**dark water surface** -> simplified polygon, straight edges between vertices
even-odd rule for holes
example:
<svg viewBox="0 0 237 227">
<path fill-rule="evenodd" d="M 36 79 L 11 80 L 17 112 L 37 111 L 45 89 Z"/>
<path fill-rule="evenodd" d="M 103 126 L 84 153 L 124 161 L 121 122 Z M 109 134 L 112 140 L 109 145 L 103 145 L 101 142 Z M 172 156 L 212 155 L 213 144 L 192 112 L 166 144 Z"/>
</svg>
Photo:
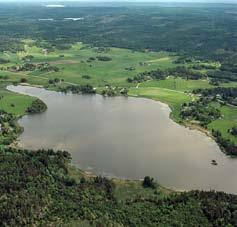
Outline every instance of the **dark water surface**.
<svg viewBox="0 0 237 227">
<path fill-rule="evenodd" d="M 170 110 L 168 106 L 159 102 L 141 98 L 128 98 L 124 97 L 106 98 L 99 95 L 90 96 L 82 95 L 64 94 L 37 88 L 22 86 L 8 86 L 9 90 L 37 97 L 44 101 L 48 105 L 48 110 L 42 114 L 24 116 L 19 122 L 24 128 L 24 132 L 20 137 L 21 146 L 28 149 L 49 148 L 68 150 L 71 154 L 73 163 L 77 165 L 84 170 L 103 175 L 139 179 L 147 175 L 152 176 L 162 185 L 178 189 L 214 189 L 233 193 L 237 193 L 237 159 L 233 159 L 224 155 L 213 140 L 201 132 L 178 125 L 169 118 Z M 217 161 L 217 166 L 210 165 L 213 159 Z"/>
</svg>

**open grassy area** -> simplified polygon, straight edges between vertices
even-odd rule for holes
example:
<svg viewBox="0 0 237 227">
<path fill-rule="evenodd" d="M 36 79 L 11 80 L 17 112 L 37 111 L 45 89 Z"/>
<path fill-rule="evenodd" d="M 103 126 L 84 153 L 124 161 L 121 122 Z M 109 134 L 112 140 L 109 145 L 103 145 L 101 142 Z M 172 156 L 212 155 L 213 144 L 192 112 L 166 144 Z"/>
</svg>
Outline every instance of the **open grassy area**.
<svg viewBox="0 0 237 227">
<path fill-rule="evenodd" d="M 6 111 L 6 112 L 14 114 L 18 116 L 25 114 L 26 109 L 30 106 L 32 102 L 35 98 L 29 96 L 17 94 L 12 92 L 10 92 L 4 88 L 8 85 L 6 83 L 2 83 L 1 81 L 0 90 L 0 97 L 1 95 L 0 103 L 0 109 Z"/>
<path fill-rule="evenodd" d="M 125 201 L 128 199 L 134 199 L 140 196 L 141 197 L 145 197 L 156 196 L 160 198 L 164 198 L 173 193 L 173 191 L 169 189 L 163 187 L 159 185 L 154 189 L 148 188 L 144 188 L 142 185 L 142 181 L 128 180 L 117 179 L 113 179 L 113 181 L 115 184 L 116 185 L 115 190 L 115 195 L 117 199 L 121 201 Z"/>
<path fill-rule="evenodd" d="M 27 83 L 34 85 L 48 86 L 48 79 L 43 77 L 39 77 L 28 75 L 27 73 L 21 72 L 13 72 L 7 71 L 3 70 L 5 71 L 0 71 L 0 77 L 5 76 L 7 76 L 7 79 L 0 79 L 2 85 L 2 83 L 12 84 L 14 82 L 21 82 L 19 81 L 23 78 L 27 79 Z"/>
<path fill-rule="evenodd" d="M 191 101 L 192 97 L 190 95 L 180 91 L 177 91 L 164 88 L 150 87 L 147 87 L 143 88 L 136 88 L 130 89 L 130 90 L 129 94 L 133 96 L 138 96 L 142 97 L 149 98 L 163 102 L 168 104 L 170 107 L 172 111 L 172 115 L 173 119 L 177 121 L 177 123 L 180 119 L 179 114 L 181 105 L 182 103 Z"/>
<path fill-rule="evenodd" d="M 174 90 L 187 92 L 191 92 L 195 89 L 208 89 L 216 87 L 212 85 L 206 80 L 186 80 L 182 78 L 178 77 L 170 77 L 166 79 L 158 81 L 157 80 L 153 80 L 141 83 L 139 86 L 140 87 L 156 87 L 169 89 Z M 237 82 L 231 82 L 227 83 L 222 83 L 218 86 L 223 87 L 237 87 Z"/>
<path fill-rule="evenodd" d="M 210 130 L 211 129 L 219 130 L 222 134 L 224 138 L 227 138 L 234 142 L 236 145 L 237 143 L 237 137 L 234 136 L 229 133 L 228 130 L 235 126 L 236 128 L 237 124 L 237 107 L 227 106 L 222 106 L 224 107 L 220 107 L 221 113 L 223 117 L 220 119 L 214 121 L 208 126 Z"/>
<path fill-rule="evenodd" d="M 176 57 L 166 52 L 137 52 L 126 49 L 114 48 L 109 48 L 103 51 L 98 50 L 98 48 L 94 48 L 80 43 L 73 45 L 72 48 L 65 50 L 57 50 L 50 52 L 45 51 L 43 48 L 39 48 L 35 46 L 27 41 L 25 45 L 25 51 L 16 54 L 4 53 L 4 58 L 11 62 L 1 66 L 5 66 L 18 65 L 22 63 L 22 58 L 28 55 L 34 56 L 31 62 L 36 63 L 47 62 L 58 67 L 60 72 L 42 72 L 38 71 L 30 72 L 23 72 L 22 74 L 34 76 L 42 80 L 43 78 L 50 79 L 58 78 L 63 79 L 67 82 L 80 84 L 85 83 L 90 83 L 97 87 L 100 86 L 105 86 L 106 84 L 110 84 L 114 86 L 129 86 L 126 80 L 128 78 L 136 75 L 141 72 L 153 70 L 158 68 L 168 68 L 174 66 L 173 62 L 176 58 Z M 109 61 L 103 61 L 97 60 L 97 56 L 106 56 L 112 59 Z M 84 75 L 90 75 L 90 80 L 81 77 Z"/>
<path fill-rule="evenodd" d="M 215 86 L 210 85 L 208 81 L 206 80 L 186 80 L 182 78 L 176 77 L 178 78 L 172 77 L 166 78 L 168 79 L 157 81 L 148 81 L 140 84 L 139 87 L 156 87 L 163 88 L 180 91 L 185 91 L 190 92 L 194 89 L 201 88 L 211 88 Z"/>
</svg>

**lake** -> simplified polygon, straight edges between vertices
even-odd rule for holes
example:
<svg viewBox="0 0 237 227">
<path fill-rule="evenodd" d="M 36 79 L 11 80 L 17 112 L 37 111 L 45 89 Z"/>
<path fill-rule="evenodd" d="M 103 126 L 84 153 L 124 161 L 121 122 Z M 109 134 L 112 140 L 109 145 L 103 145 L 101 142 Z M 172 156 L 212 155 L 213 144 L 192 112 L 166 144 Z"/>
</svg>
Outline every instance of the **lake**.
<svg viewBox="0 0 237 227">
<path fill-rule="evenodd" d="M 48 109 L 45 113 L 25 116 L 19 120 L 19 124 L 24 127 L 24 131 L 19 140 L 21 147 L 28 149 L 50 148 L 70 151 L 72 158 L 72 162 L 83 170 L 106 176 L 134 179 L 140 179 L 147 175 L 154 177 L 160 184 L 176 189 L 200 189 L 207 190 L 212 189 L 225 191 L 231 193 L 237 193 L 237 182 L 235 174 L 237 170 L 237 159 L 229 157 L 222 153 L 215 142 L 204 134 L 196 130 L 191 130 L 172 121 L 169 117 L 171 109 L 165 104 L 150 99 L 126 97 L 105 97 L 98 95 L 86 95 L 64 94 L 39 88 L 20 86 L 8 86 L 8 90 L 37 97 L 47 103 Z M 218 162 L 217 167 L 211 164 L 212 159 Z"/>
</svg>

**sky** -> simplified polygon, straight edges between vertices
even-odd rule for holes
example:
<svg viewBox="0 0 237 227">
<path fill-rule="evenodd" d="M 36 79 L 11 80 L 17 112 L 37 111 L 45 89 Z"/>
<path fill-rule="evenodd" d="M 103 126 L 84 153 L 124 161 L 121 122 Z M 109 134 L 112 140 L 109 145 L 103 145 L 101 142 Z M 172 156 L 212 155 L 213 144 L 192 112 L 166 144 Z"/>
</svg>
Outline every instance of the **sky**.
<svg viewBox="0 0 237 227">
<path fill-rule="evenodd" d="M 195 2 L 216 3 L 237 3 L 237 0 L 0 0 L 0 2 L 190 2 L 197 3 Z"/>
<path fill-rule="evenodd" d="M 112 2 L 112 1 L 117 2 L 226 2 L 229 0 L 63 0 L 66 1 L 82 1 L 101 2 L 109 1 Z M 232 2 L 237 2 L 237 0 L 232 0 Z M 52 0 L 55 1 L 59 1 L 57 0 Z"/>
<path fill-rule="evenodd" d="M 224 2 L 222 3 L 229 2 L 236 2 L 237 4 L 237 0 L 0 0 L 0 1 L 4 1 L 6 2 L 11 1 L 20 2 L 24 1 L 39 2 L 47 1 L 48 2 L 68 2 L 72 1 L 85 2 L 119 2 L 208 2 Z"/>
</svg>

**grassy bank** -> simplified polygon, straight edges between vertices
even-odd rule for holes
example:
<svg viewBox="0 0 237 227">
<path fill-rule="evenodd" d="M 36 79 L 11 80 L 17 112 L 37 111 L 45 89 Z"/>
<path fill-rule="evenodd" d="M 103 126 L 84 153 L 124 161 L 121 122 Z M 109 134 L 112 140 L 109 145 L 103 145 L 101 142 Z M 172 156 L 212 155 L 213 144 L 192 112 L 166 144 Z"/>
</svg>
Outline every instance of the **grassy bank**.
<svg viewBox="0 0 237 227">
<path fill-rule="evenodd" d="M 28 96 L 18 94 L 11 92 L 6 89 L 6 86 L 10 84 L 8 83 L 2 83 L 0 82 L 1 83 L 0 88 L 0 97 L 1 95 L 0 104 L 0 109 L 8 113 L 11 113 L 15 115 L 16 116 L 21 116 L 25 113 L 27 109 L 31 104 L 34 99 L 35 101 L 35 98 Z"/>
<path fill-rule="evenodd" d="M 229 139 L 235 143 L 237 146 L 237 137 L 229 133 L 229 129 L 237 125 L 237 107 L 229 106 L 222 106 L 224 107 L 219 107 L 222 115 L 223 117 L 220 119 L 214 121 L 210 124 L 208 126 L 209 129 L 219 130 L 222 134 L 224 138 Z"/>
<path fill-rule="evenodd" d="M 143 97 L 152 99 L 160 101 L 168 104 L 172 111 L 171 116 L 177 123 L 181 120 L 180 117 L 180 110 L 181 106 L 184 102 L 188 102 L 192 99 L 190 95 L 186 94 L 183 92 L 168 89 L 164 88 L 152 87 L 146 87 L 142 88 L 134 88 L 130 89 L 129 94 L 129 95 Z"/>
</svg>

